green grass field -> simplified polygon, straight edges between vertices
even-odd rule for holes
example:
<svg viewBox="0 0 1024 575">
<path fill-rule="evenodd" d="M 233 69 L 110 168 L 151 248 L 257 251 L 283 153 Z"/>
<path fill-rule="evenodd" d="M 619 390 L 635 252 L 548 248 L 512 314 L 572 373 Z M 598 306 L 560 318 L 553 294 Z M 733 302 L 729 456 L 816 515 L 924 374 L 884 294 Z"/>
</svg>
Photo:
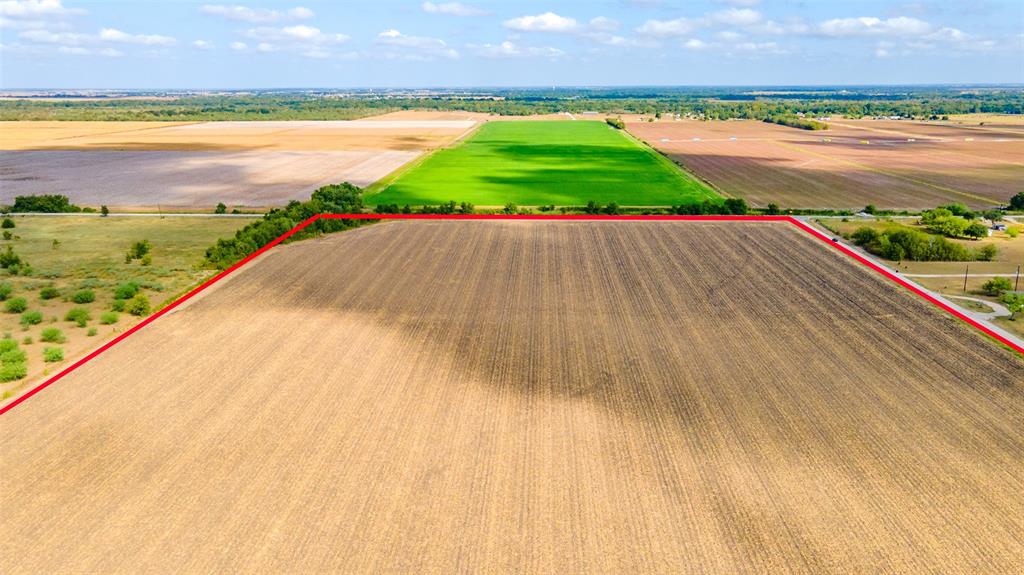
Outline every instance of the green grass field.
<svg viewBox="0 0 1024 575">
<path fill-rule="evenodd" d="M 718 197 L 712 191 L 653 150 L 603 122 L 585 121 L 499 121 L 485 124 L 467 140 L 451 148 L 441 150 L 370 190 L 365 200 L 371 205 L 384 204 L 413 205 L 436 204 L 449 201 L 469 202 L 479 206 L 502 206 L 509 202 L 519 205 L 582 205 L 592 200 L 603 204 L 614 201 L 623 206 L 661 206 L 697 202 Z"/>
</svg>

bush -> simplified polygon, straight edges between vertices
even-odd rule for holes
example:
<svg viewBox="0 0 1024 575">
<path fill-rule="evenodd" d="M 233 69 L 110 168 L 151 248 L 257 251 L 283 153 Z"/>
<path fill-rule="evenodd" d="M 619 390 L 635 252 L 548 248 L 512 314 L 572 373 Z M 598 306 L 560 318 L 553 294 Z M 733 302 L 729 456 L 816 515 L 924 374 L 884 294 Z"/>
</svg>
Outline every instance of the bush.
<svg viewBox="0 0 1024 575">
<path fill-rule="evenodd" d="M 1009 203 L 1009 207 L 1014 210 L 1024 210 L 1024 192 L 1020 192 L 1011 198 Z"/>
<path fill-rule="evenodd" d="M 14 237 L 12 233 L 8 230 L 3 230 L 3 239 L 6 240 L 10 240 Z"/>
<path fill-rule="evenodd" d="M 106 217 L 108 216 L 110 212 L 107 206 L 102 204 L 100 212 L 102 217 Z"/>
<path fill-rule="evenodd" d="M 75 293 L 71 298 L 74 303 L 82 304 L 91 303 L 95 300 L 95 295 L 93 291 L 86 289 Z"/>
<path fill-rule="evenodd" d="M 80 327 L 85 327 L 87 323 L 91 318 L 91 315 L 87 309 L 83 308 L 72 308 L 65 315 L 65 321 L 75 322 Z"/>
<path fill-rule="evenodd" d="M 0 268 L 9 269 L 18 266 L 22 263 L 20 258 L 13 250 L 12 246 L 8 246 L 4 252 L 0 252 Z"/>
<path fill-rule="evenodd" d="M 608 117 L 610 118 L 606 118 L 606 123 L 610 126 L 617 129 L 621 130 L 625 129 L 625 125 L 624 121 L 620 118 L 612 118 Z"/>
<path fill-rule="evenodd" d="M 1005 277 L 995 277 L 985 282 L 982 287 L 983 292 L 987 295 L 992 296 L 999 296 L 1005 291 L 1009 291 L 1013 288 L 1011 281 Z"/>
<path fill-rule="evenodd" d="M 18 342 L 10 338 L 0 339 L 0 354 L 13 350 L 18 348 Z"/>
<path fill-rule="evenodd" d="M 42 330 L 40 337 L 40 341 L 51 343 L 62 343 L 66 341 L 66 338 L 61 329 L 50 327 Z"/>
<path fill-rule="evenodd" d="M 28 308 L 28 301 L 23 297 L 16 297 L 6 301 L 5 307 L 7 312 L 12 313 L 22 313 Z"/>
<path fill-rule="evenodd" d="M 46 300 L 53 299 L 60 296 L 60 292 L 57 288 L 50 286 L 46 286 L 48 287 L 41 288 L 39 294 L 41 299 Z"/>
<path fill-rule="evenodd" d="M 45 362 L 58 362 L 64 360 L 64 352 L 63 348 L 59 347 L 48 347 L 43 349 L 43 356 Z"/>
<path fill-rule="evenodd" d="M 112 302 L 111 306 L 111 310 L 117 312 L 122 312 L 125 310 L 125 306 L 126 300 L 121 299 L 117 299 Z"/>
<path fill-rule="evenodd" d="M 59 213 L 80 212 L 81 208 L 70 204 L 68 196 L 53 194 L 55 195 L 39 195 L 17 196 L 13 205 L 10 209 L 11 212 L 30 212 L 53 213 Z"/>
<path fill-rule="evenodd" d="M 6 283 L 0 283 L 0 301 L 5 301 L 10 295 L 13 291 L 13 287 L 9 284 L 5 282 Z"/>
<path fill-rule="evenodd" d="M 32 311 L 26 311 L 21 315 L 20 322 L 22 326 L 36 325 L 42 323 L 43 319 L 43 314 L 39 311 L 34 310 Z"/>
<path fill-rule="evenodd" d="M 87 336 L 91 337 L 97 335 L 98 331 L 95 327 L 90 327 L 92 328 L 89 328 L 86 334 Z"/>
<path fill-rule="evenodd" d="M 27 359 L 27 354 L 22 350 L 17 348 L 2 353 L 0 356 L 0 363 L 6 364 L 15 363 L 24 363 Z"/>
<path fill-rule="evenodd" d="M 0 381 L 7 382 L 24 378 L 27 374 L 27 365 L 24 363 L 9 363 L 0 367 Z"/>
<path fill-rule="evenodd" d="M 222 202 L 221 202 L 217 204 L 217 205 L 214 212 L 216 214 L 226 214 L 227 212 L 227 206 Z"/>
<path fill-rule="evenodd" d="M 30 345 L 35 342 L 31 336 L 25 336 L 22 341 L 23 346 L 24 345 Z"/>
<path fill-rule="evenodd" d="M 146 239 L 133 243 L 126 255 L 126 263 L 130 263 L 132 260 L 141 259 L 150 253 L 152 246 Z"/>
<path fill-rule="evenodd" d="M 126 282 L 117 286 L 114 292 L 115 299 L 120 299 L 122 300 L 131 298 L 138 293 L 140 286 L 134 282 Z"/>
<path fill-rule="evenodd" d="M 126 312 L 136 316 L 144 316 L 150 314 L 150 303 L 145 294 L 139 293 L 125 303 L 125 309 Z"/>
<path fill-rule="evenodd" d="M 12 229 L 16 227 L 14 220 L 9 217 L 5 217 L 0 225 L 0 228 L 7 229 Z"/>
<path fill-rule="evenodd" d="M 109 325 L 116 324 L 119 320 L 119 313 L 112 311 L 101 313 L 99 320 L 101 324 L 105 325 Z"/>
</svg>

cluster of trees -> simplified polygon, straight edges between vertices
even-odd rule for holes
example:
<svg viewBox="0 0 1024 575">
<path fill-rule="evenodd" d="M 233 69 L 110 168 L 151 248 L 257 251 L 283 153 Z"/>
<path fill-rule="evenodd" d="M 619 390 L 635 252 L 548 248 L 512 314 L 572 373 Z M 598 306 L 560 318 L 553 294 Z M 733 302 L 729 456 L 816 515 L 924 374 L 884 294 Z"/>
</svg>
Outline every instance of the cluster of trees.
<svg viewBox="0 0 1024 575">
<path fill-rule="evenodd" d="M 970 218 L 964 217 L 969 213 L 964 209 L 957 210 L 964 215 L 957 215 L 948 206 L 923 212 L 920 221 L 929 231 L 950 238 L 967 238 L 978 239 L 988 236 L 988 227 L 981 223 L 973 221 L 973 213 Z M 962 208 L 958 203 L 953 205 Z"/>
<path fill-rule="evenodd" d="M 729 198 L 721 202 L 715 202 L 708 200 L 699 203 L 683 204 L 676 206 L 672 206 L 669 213 L 680 215 L 744 215 L 749 212 L 749 208 L 746 202 L 741 198 Z"/>
<path fill-rule="evenodd" d="M 269 211 L 261 219 L 238 230 L 233 238 L 222 239 L 206 250 L 206 260 L 209 265 L 220 269 L 224 269 L 257 251 L 301 222 L 318 214 L 332 214 L 355 213 L 363 211 L 362 191 L 359 187 L 346 183 L 321 187 L 313 192 L 310 200 L 304 202 L 292 201 L 286 207 Z M 299 239 L 342 230 L 360 225 L 365 220 L 350 220 L 320 219 L 291 237 Z"/>
<path fill-rule="evenodd" d="M 770 116 L 764 119 L 765 122 L 807 130 L 825 130 L 829 129 L 829 125 L 823 122 L 794 115 L 781 115 L 777 116 Z"/>
<path fill-rule="evenodd" d="M 474 213 L 475 207 L 472 203 L 466 202 L 457 203 L 453 200 L 436 206 L 428 205 L 421 206 L 415 209 L 408 204 L 400 208 L 397 204 L 380 204 L 375 207 L 374 212 L 380 214 L 411 214 L 415 213 L 426 214 L 467 214 Z"/>
<path fill-rule="evenodd" d="M 1009 209 L 1016 211 L 1024 211 L 1024 192 L 1020 192 L 1015 195 L 1011 199 L 1009 203 Z"/>
<path fill-rule="evenodd" d="M 19 212 L 23 213 L 27 212 L 50 213 L 73 213 L 82 212 L 83 209 L 70 203 L 68 196 L 56 194 L 50 195 L 38 195 L 16 196 L 13 205 L 2 209 L 5 212 Z"/>
<path fill-rule="evenodd" d="M 975 261 L 992 261 L 998 252 L 994 245 L 988 244 L 976 250 L 972 250 L 941 237 L 911 229 L 887 230 L 880 231 L 869 227 L 863 227 L 856 230 L 850 237 L 855 244 L 864 248 L 871 253 L 892 261 Z"/>
<path fill-rule="evenodd" d="M 614 118 L 610 117 L 605 119 L 606 123 L 611 126 L 617 129 L 621 130 L 625 129 L 625 122 L 620 118 Z"/>
</svg>

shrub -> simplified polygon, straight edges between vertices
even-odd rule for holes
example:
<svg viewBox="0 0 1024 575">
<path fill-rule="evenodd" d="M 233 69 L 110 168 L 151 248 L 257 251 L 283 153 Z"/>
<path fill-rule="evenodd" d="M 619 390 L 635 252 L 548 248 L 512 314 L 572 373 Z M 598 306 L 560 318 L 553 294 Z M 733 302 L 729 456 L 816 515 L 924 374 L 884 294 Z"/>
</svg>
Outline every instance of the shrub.
<svg viewBox="0 0 1024 575">
<path fill-rule="evenodd" d="M 142 266 L 150 266 L 152 263 L 152 256 L 151 254 L 147 254 L 141 257 L 140 261 Z"/>
<path fill-rule="evenodd" d="M 135 259 L 140 259 L 150 252 L 152 245 L 145 239 L 134 243 L 129 249 L 128 254 L 129 261 Z"/>
<path fill-rule="evenodd" d="M 12 229 L 16 227 L 14 220 L 9 217 L 5 217 L 0 225 L 0 228 L 7 229 Z"/>
<path fill-rule="evenodd" d="M 995 245 L 991 244 L 983 245 L 977 252 L 976 257 L 979 261 L 993 261 L 998 251 Z"/>
<path fill-rule="evenodd" d="M 606 118 L 606 123 L 610 126 L 617 129 L 621 130 L 625 129 L 625 125 L 624 121 L 620 118 L 614 118 L 608 117 L 610 118 Z"/>
<path fill-rule="evenodd" d="M 26 345 L 30 345 L 35 342 L 31 336 L 25 336 L 22 341 L 22 344 Z"/>
<path fill-rule="evenodd" d="M 97 335 L 98 331 L 95 327 L 90 327 L 92 328 L 89 328 L 86 334 L 87 336 L 91 337 Z"/>
<path fill-rule="evenodd" d="M 8 352 L 14 349 L 17 349 L 18 345 L 17 341 L 9 338 L 0 339 L 0 353 Z"/>
<path fill-rule="evenodd" d="M 226 214 L 227 212 L 227 206 L 222 202 L 221 202 L 217 204 L 217 205 L 214 212 L 216 214 Z"/>
<path fill-rule="evenodd" d="M 80 208 L 71 204 L 67 196 L 53 194 L 55 195 L 39 195 L 17 196 L 13 205 L 10 209 L 11 212 L 26 212 L 57 213 L 80 212 Z"/>
<path fill-rule="evenodd" d="M 121 299 L 117 299 L 112 302 L 111 306 L 111 310 L 115 312 L 123 312 L 125 309 L 126 300 Z"/>
<path fill-rule="evenodd" d="M 10 240 L 14 237 L 12 233 L 8 230 L 3 230 L 3 239 L 6 240 Z"/>
<path fill-rule="evenodd" d="M 984 293 L 991 296 L 1000 296 L 1004 291 L 1008 291 L 1012 289 L 1012 283 L 1007 277 L 995 277 L 985 282 L 982 287 Z"/>
<path fill-rule="evenodd" d="M 111 325 L 117 323 L 119 320 L 119 313 L 112 311 L 108 311 L 110 312 L 105 312 L 100 315 L 100 323 L 104 325 Z"/>
<path fill-rule="evenodd" d="M 41 299 L 46 300 L 53 299 L 60 296 L 60 292 L 56 287 L 48 286 L 41 289 L 39 293 Z"/>
<path fill-rule="evenodd" d="M 145 294 L 139 293 L 125 303 L 125 311 L 136 316 L 144 316 L 150 314 L 150 303 Z"/>
<path fill-rule="evenodd" d="M 1017 238 L 1019 235 L 1019 229 L 1015 227 L 1009 227 L 1006 232 L 1009 237 L 1012 238 Z"/>
<path fill-rule="evenodd" d="M 43 356 L 45 362 L 58 362 L 64 360 L 64 353 L 63 348 L 59 347 L 48 347 L 43 349 Z"/>
<path fill-rule="evenodd" d="M 75 303 L 82 304 L 90 303 L 95 301 L 95 295 L 93 291 L 86 289 L 75 293 L 72 297 L 72 301 Z"/>
<path fill-rule="evenodd" d="M 42 330 L 40 337 L 40 341 L 51 343 L 62 343 L 66 341 L 66 338 L 61 329 L 50 327 Z"/>
<path fill-rule="evenodd" d="M 12 313 L 20 313 L 25 311 L 28 306 L 27 300 L 23 297 L 16 297 L 6 301 L 5 307 L 7 312 Z"/>
<path fill-rule="evenodd" d="M 10 284 L 6 283 L 0 283 L 0 301 L 5 301 L 9 297 L 13 290 L 13 288 Z"/>
<path fill-rule="evenodd" d="M 36 325 L 42 323 L 43 319 L 43 315 L 40 311 L 35 310 L 31 311 L 26 311 L 21 315 L 20 322 L 22 326 Z"/>
<path fill-rule="evenodd" d="M 17 349 L 13 349 L 0 354 L 0 363 L 6 364 L 15 363 L 24 363 L 27 359 L 27 355 L 23 350 Z"/>
<path fill-rule="evenodd" d="M 14 252 L 12 246 L 8 246 L 4 252 L 0 252 L 0 268 L 9 269 L 19 266 L 22 262 L 20 257 Z"/>
<path fill-rule="evenodd" d="M 9 363 L 0 367 L 0 381 L 7 382 L 24 378 L 27 374 L 27 367 L 25 363 Z"/>
<path fill-rule="evenodd" d="M 65 315 L 65 321 L 75 322 L 80 327 L 85 327 L 87 323 L 91 318 L 91 315 L 87 309 L 83 308 L 72 308 Z"/>
<path fill-rule="evenodd" d="M 106 217 L 108 216 L 110 212 L 107 206 L 102 204 L 100 212 L 102 217 Z"/>
<path fill-rule="evenodd" d="M 140 286 L 134 282 L 126 282 L 117 286 L 114 292 L 115 299 L 129 299 L 138 293 Z"/>
</svg>

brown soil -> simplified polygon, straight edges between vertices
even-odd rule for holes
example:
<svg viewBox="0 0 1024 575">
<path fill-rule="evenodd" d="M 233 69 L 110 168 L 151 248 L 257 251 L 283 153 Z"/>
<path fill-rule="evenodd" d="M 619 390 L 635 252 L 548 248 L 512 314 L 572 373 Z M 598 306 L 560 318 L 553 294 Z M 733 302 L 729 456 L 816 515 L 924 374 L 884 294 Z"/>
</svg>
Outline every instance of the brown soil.
<svg viewBox="0 0 1024 575">
<path fill-rule="evenodd" d="M 1024 569 L 1024 361 L 788 224 L 719 222 L 395 222 L 277 248 L 185 308 L 163 318 L 0 418 L 1 572 L 23 572 L 747 572 L 1018 572 Z"/>
</svg>

